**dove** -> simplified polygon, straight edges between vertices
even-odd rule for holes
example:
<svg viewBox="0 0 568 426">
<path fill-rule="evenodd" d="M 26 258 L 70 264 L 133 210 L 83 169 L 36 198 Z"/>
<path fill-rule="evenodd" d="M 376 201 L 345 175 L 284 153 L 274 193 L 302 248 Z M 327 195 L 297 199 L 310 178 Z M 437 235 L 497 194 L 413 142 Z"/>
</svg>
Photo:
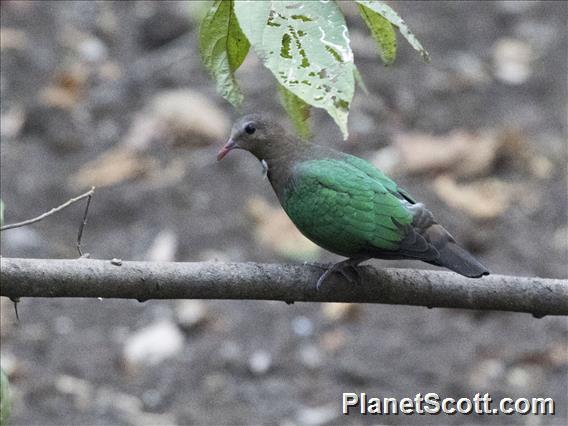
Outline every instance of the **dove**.
<svg viewBox="0 0 568 426">
<path fill-rule="evenodd" d="M 282 207 L 296 227 L 309 239 L 326 250 L 347 258 L 328 267 L 316 283 L 317 290 L 331 273 L 340 272 L 353 282 L 359 264 L 370 259 L 413 259 L 449 269 L 466 277 L 478 278 L 489 274 L 489 270 L 464 248 L 459 245 L 448 231 L 436 221 L 432 212 L 378 169 L 364 159 L 324 146 L 299 139 L 287 133 L 277 121 L 261 114 L 249 114 L 237 120 L 232 128 L 230 137 L 218 154 L 217 159 L 221 160 L 231 151 L 238 149 L 248 151 L 260 161 L 268 179 Z"/>
</svg>

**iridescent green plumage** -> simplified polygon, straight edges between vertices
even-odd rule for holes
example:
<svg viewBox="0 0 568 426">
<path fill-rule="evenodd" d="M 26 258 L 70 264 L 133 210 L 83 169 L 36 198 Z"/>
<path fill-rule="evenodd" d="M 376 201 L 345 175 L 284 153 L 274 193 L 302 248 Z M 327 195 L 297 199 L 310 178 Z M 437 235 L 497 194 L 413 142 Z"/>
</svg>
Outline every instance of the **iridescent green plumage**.
<svg viewBox="0 0 568 426">
<path fill-rule="evenodd" d="M 367 250 L 371 247 L 381 250 L 396 251 L 404 237 L 403 227 L 394 223 L 393 218 L 400 224 L 409 225 L 412 221 L 412 214 L 393 193 L 397 191 L 396 184 L 371 166 L 373 173 L 368 175 L 360 166 L 368 163 L 356 157 L 346 156 L 344 160 L 333 159 L 312 160 L 301 162 L 295 166 L 292 180 L 281 201 L 284 209 L 302 233 L 326 249 L 347 256 Z"/>
</svg>

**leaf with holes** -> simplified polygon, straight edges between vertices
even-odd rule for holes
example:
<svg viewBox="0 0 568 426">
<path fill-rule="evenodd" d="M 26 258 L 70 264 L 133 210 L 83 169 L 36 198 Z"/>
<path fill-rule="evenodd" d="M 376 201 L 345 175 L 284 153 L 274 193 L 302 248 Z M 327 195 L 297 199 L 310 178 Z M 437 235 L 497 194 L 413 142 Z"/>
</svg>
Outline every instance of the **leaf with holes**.
<svg viewBox="0 0 568 426">
<path fill-rule="evenodd" d="M 379 54 L 385 65 L 389 65 L 393 63 L 396 57 L 396 51 L 397 47 L 396 34 L 392 24 L 382 16 L 371 9 L 359 3 L 358 6 L 361 16 L 370 30 L 371 34 L 377 43 Z"/>
<path fill-rule="evenodd" d="M 310 106 L 297 96 L 283 86 L 279 84 L 278 87 L 280 94 L 282 104 L 292 121 L 300 138 L 305 140 L 310 139 L 311 135 L 310 124 L 309 120 L 310 116 Z"/>
<path fill-rule="evenodd" d="M 218 92 L 233 105 L 237 106 L 241 104 L 243 97 L 235 78 L 234 73 L 244 61 L 250 46 L 248 41 L 242 32 L 234 12 L 234 1 L 217 0 L 202 20 L 200 31 L 200 52 L 204 65 L 215 78 Z"/>
<path fill-rule="evenodd" d="M 410 44 L 416 50 L 420 53 L 425 62 L 429 62 L 430 60 L 429 54 L 408 27 L 402 18 L 390 7 L 380 1 L 372 0 L 356 0 L 357 3 L 379 14 L 397 28 Z"/>
<path fill-rule="evenodd" d="M 284 2 L 276 1 L 237 1 L 234 7 L 235 13 L 244 32 L 253 48 L 264 64 L 275 76 L 280 84 L 308 104 L 326 110 L 335 121 L 346 139 L 348 134 L 347 123 L 349 108 L 354 92 L 354 63 L 348 35 L 348 31 L 343 15 L 335 2 L 289 1 Z"/>
<path fill-rule="evenodd" d="M 354 70 L 354 78 L 357 84 L 363 91 L 368 96 L 369 92 L 369 91 L 364 81 L 364 80 L 357 67 L 355 67 Z"/>
</svg>

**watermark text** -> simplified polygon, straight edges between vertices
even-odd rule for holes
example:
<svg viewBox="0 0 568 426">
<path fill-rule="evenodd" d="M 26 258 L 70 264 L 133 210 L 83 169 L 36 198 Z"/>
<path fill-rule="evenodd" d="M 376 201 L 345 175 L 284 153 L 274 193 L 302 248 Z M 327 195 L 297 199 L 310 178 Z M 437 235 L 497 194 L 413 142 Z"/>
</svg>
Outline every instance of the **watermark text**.
<svg viewBox="0 0 568 426">
<path fill-rule="evenodd" d="M 483 394 L 477 393 L 471 398 L 464 397 L 460 398 L 442 398 L 436 393 L 416 394 L 413 398 L 407 397 L 403 398 L 383 397 L 370 397 L 365 393 L 342 393 L 342 413 L 346 415 L 352 413 L 382 415 L 412 415 L 416 414 L 423 415 L 428 414 L 433 415 L 444 414 L 451 415 L 462 414 L 497 415 L 501 414 L 508 415 L 516 414 L 525 415 L 529 414 L 544 415 L 555 415 L 555 401 L 551 398 L 538 397 L 526 398 L 503 398 L 495 401 L 488 393 Z"/>
</svg>

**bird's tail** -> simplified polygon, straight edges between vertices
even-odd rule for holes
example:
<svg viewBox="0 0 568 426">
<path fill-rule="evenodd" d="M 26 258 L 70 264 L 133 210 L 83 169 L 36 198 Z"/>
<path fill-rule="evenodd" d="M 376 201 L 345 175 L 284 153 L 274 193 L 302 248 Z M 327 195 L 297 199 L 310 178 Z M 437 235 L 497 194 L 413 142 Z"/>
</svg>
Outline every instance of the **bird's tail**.
<svg viewBox="0 0 568 426">
<path fill-rule="evenodd" d="M 437 249 L 440 254 L 436 260 L 428 262 L 432 264 L 445 267 L 464 276 L 472 278 L 478 278 L 485 275 L 489 275 L 489 270 L 483 265 L 472 255 L 466 250 L 457 244 L 453 237 L 440 225 L 434 224 L 428 228 L 425 233 L 433 246 Z"/>
</svg>

